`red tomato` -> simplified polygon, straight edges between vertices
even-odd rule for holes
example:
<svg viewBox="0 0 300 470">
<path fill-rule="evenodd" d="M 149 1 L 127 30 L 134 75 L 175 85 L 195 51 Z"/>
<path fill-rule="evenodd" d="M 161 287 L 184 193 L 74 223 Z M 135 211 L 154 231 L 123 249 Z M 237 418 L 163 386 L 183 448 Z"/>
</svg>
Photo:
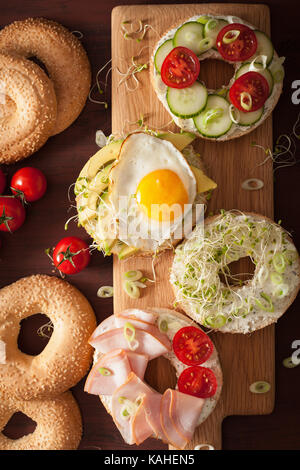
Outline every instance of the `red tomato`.
<svg viewBox="0 0 300 470">
<path fill-rule="evenodd" d="M 6 178 L 2 170 L 0 168 L 0 194 L 3 194 L 6 184 Z"/>
<path fill-rule="evenodd" d="M 184 393 L 201 398 L 208 398 L 212 396 L 216 393 L 217 387 L 217 381 L 215 375 L 211 369 L 204 367 L 198 366 L 189 367 L 184 369 L 178 379 L 178 388 L 180 392 Z"/>
<path fill-rule="evenodd" d="M 25 220 L 26 214 L 25 210 L 21 202 L 17 198 L 10 196 L 0 196 L 0 231 L 8 232 L 12 232 L 16 231 L 20 227 L 21 227 Z"/>
<path fill-rule="evenodd" d="M 45 194 L 47 186 L 47 182 L 45 176 L 39 169 L 31 167 L 24 167 L 17 171 L 13 176 L 11 182 L 11 188 L 13 193 L 17 195 L 23 193 L 26 201 L 31 202 L 37 201 L 39 199 Z"/>
<path fill-rule="evenodd" d="M 84 241 L 79 238 L 75 237 L 65 237 L 59 241 L 54 250 L 53 255 L 53 261 L 56 267 L 62 272 L 66 274 L 75 274 L 81 271 L 89 264 L 91 256 L 89 250 L 89 246 Z"/>
<path fill-rule="evenodd" d="M 269 95 L 269 86 L 267 81 L 262 75 L 257 72 L 250 71 L 242 75 L 234 82 L 229 91 L 229 97 L 232 104 L 238 109 L 244 112 L 250 112 L 255 111 L 262 107 Z M 250 109 L 245 109 L 242 105 L 242 100 L 245 105 L 250 107 Z M 242 95 L 242 93 L 246 93 L 252 96 L 250 101 L 248 95 Z"/>
<path fill-rule="evenodd" d="M 198 58 L 193 51 L 185 47 L 179 47 L 174 48 L 167 56 L 164 61 L 161 68 L 161 77 L 163 82 L 168 86 L 174 88 L 185 88 L 191 86 L 196 80 L 200 71 L 200 63 Z"/>
<path fill-rule="evenodd" d="M 201 330 L 193 326 L 187 326 L 189 327 L 184 327 L 177 331 L 173 339 L 173 346 L 174 352 L 178 359 L 182 362 L 187 365 L 196 365 L 201 364 L 209 358 L 213 351 L 213 344 L 209 337 Z"/>
<path fill-rule="evenodd" d="M 254 31 L 245 25 L 237 23 L 232 23 L 221 29 L 217 37 L 216 44 L 219 52 L 225 60 L 235 62 L 242 62 L 254 55 L 257 49 L 257 39 Z"/>
</svg>

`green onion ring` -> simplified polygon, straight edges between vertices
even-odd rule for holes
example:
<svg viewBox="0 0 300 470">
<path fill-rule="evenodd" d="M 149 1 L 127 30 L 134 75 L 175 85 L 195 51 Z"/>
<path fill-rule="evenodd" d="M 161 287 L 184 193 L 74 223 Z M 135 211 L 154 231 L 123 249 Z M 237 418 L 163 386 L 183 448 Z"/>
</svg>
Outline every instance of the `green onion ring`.
<svg viewBox="0 0 300 470">
<path fill-rule="evenodd" d="M 97 292 L 97 296 L 101 298 L 109 298 L 113 296 L 113 287 L 111 286 L 103 286 L 99 288 Z"/>
<path fill-rule="evenodd" d="M 258 381 L 256 382 L 255 382 L 250 385 L 249 390 L 253 393 L 260 394 L 267 393 L 271 388 L 271 384 L 265 381 Z"/>
</svg>

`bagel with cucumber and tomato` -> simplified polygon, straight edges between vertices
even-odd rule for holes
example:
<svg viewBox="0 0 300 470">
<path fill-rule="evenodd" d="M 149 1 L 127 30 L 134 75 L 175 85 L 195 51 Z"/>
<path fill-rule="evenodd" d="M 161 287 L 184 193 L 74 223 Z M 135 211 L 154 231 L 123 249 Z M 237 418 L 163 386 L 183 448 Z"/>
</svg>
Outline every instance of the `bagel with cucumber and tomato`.
<svg viewBox="0 0 300 470">
<path fill-rule="evenodd" d="M 239 18 L 231 16 L 196 15 L 164 34 L 155 46 L 151 62 L 151 78 L 156 94 L 177 125 L 185 131 L 194 133 L 202 138 L 219 141 L 224 141 L 242 136 L 256 128 L 271 114 L 282 92 L 284 73 L 283 62 L 285 58 L 278 56 L 269 37 L 254 26 Z M 234 74 L 229 83 L 224 85 L 218 90 L 208 89 L 201 79 L 201 61 L 208 59 L 220 59 L 234 66 Z"/>
<path fill-rule="evenodd" d="M 94 240 L 94 244 L 104 255 L 117 254 L 120 260 L 133 255 L 152 256 L 166 249 L 170 249 L 184 237 L 183 233 L 189 224 L 191 230 L 201 213 L 206 194 L 216 187 L 216 183 L 205 175 L 199 155 L 194 150 L 190 143 L 196 138 L 194 134 L 184 132 L 177 134 L 169 132 L 160 133 L 152 132 L 135 132 L 123 138 L 112 140 L 87 161 L 76 182 L 75 190 L 79 224 L 84 227 Z"/>
</svg>

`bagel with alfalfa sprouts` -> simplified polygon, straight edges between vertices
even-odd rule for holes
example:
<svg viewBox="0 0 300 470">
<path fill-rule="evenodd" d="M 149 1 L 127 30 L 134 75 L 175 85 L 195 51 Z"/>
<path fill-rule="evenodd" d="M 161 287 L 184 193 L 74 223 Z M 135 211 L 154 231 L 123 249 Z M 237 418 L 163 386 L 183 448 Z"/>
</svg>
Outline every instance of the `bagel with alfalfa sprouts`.
<svg viewBox="0 0 300 470">
<path fill-rule="evenodd" d="M 284 58 L 278 56 L 269 37 L 254 26 L 240 18 L 227 15 L 196 15 L 183 21 L 165 33 L 155 46 L 151 62 L 151 78 L 156 94 L 177 125 L 187 132 L 192 132 L 205 139 L 224 141 L 242 136 L 259 126 L 272 112 L 282 92 L 284 70 L 282 65 Z M 201 79 L 201 62 L 210 59 L 222 60 L 234 66 L 234 74 L 229 83 L 224 85 L 218 90 L 208 89 Z"/>
<path fill-rule="evenodd" d="M 138 445 L 149 437 L 159 438 L 177 448 L 183 449 L 192 438 L 196 427 L 205 421 L 216 405 L 222 389 L 222 371 L 215 346 L 206 333 L 197 325 L 180 313 L 170 309 L 153 307 L 145 309 L 128 309 L 107 317 L 96 329 L 88 342 L 95 348 L 94 363 L 85 383 L 85 391 L 99 396 L 108 413 L 112 415 L 114 421 L 126 443 Z M 145 382 L 144 375 L 149 361 L 162 356 L 169 361 L 175 370 L 177 381 L 175 389 L 169 388 L 162 393 L 158 392 Z"/>
<path fill-rule="evenodd" d="M 89 93 L 91 82 L 91 73 L 90 64 L 86 53 L 79 39 L 66 28 L 55 21 L 43 18 L 28 18 L 28 19 L 16 21 L 5 27 L 0 32 L 0 51 L 26 58 L 36 57 L 45 67 L 54 86 L 57 100 L 57 116 L 55 125 L 52 130 L 52 135 L 60 133 L 72 124 L 82 111 Z"/>
<path fill-rule="evenodd" d="M 280 225 L 262 215 L 232 210 L 205 219 L 204 226 L 198 225 L 189 238 L 176 248 L 170 276 L 170 281 L 175 293 L 175 299 L 189 316 L 199 323 L 207 327 L 230 333 L 249 333 L 276 322 L 294 300 L 299 290 L 300 278 L 299 256 L 290 236 Z M 228 265 L 232 262 L 244 257 L 249 257 L 255 266 L 253 277 L 242 284 L 237 275 L 231 275 Z"/>
</svg>

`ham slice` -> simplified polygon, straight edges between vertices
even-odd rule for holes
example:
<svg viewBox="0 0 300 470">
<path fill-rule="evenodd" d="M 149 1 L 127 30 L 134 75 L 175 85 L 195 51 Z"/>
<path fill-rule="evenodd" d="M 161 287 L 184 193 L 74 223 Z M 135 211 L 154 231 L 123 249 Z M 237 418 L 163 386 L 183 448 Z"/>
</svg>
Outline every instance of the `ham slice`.
<svg viewBox="0 0 300 470">
<path fill-rule="evenodd" d="M 116 349 L 103 355 L 92 368 L 87 378 L 84 389 L 87 393 L 98 395 L 111 395 L 114 393 L 115 389 L 122 385 L 126 380 L 130 372 L 134 372 L 139 377 L 143 380 L 148 361 L 148 356 L 132 352 L 128 352 L 121 349 Z M 100 371 L 102 367 L 109 372 L 109 375 L 103 375 Z"/>
<path fill-rule="evenodd" d="M 192 438 L 204 403 L 203 399 L 184 394 L 176 390 L 167 389 L 164 394 L 161 401 L 161 422 L 162 428 L 167 439 L 170 444 L 179 449 L 183 449 Z"/>
<path fill-rule="evenodd" d="M 101 322 L 94 331 L 89 339 L 89 342 L 94 340 L 95 338 L 101 334 L 106 332 L 107 331 L 114 329 L 116 326 L 115 320 L 115 316 L 113 315 L 111 315 Z"/>
<path fill-rule="evenodd" d="M 171 349 L 171 343 L 168 346 L 160 341 L 160 339 L 150 333 L 143 330 L 135 329 L 135 339 L 134 339 L 136 348 L 134 350 L 136 353 L 148 355 L 150 360 L 165 354 Z M 114 349 L 119 348 L 123 349 L 127 351 L 131 351 L 130 345 L 127 341 L 124 335 L 124 328 L 115 328 L 117 329 L 110 330 L 96 337 L 95 339 L 89 340 L 89 343 L 98 351 L 104 354 Z"/>
<path fill-rule="evenodd" d="M 126 309 L 119 313 L 115 313 L 116 318 L 117 317 L 124 317 L 129 318 L 133 320 L 139 320 L 149 324 L 155 324 L 155 323 L 157 319 L 157 314 L 153 312 L 148 310 L 132 309 Z"/>
<path fill-rule="evenodd" d="M 140 443 L 151 435 L 152 435 L 152 429 L 145 418 L 144 409 L 144 402 L 147 396 L 157 393 L 147 385 L 132 372 L 131 372 L 127 378 L 126 382 L 118 388 L 115 391 L 112 397 L 112 408 L 111 408 L 113 419 L 124 439 L 129 444 Z M 131 407 L 131 412 L 128 417 L 122 415 L 126 403 L 129 403 L 128 407 Z"/>
<path fill-rule="evenodd" d="M 169 351 L 171 348 L 171 344 L 166 334 L 162 333 L 155 325 L 152 325 L 141 320 L 132 318 L 133 317 L 131 317 L 120 316 L 115 318 L 115 323 L 117 328 L 124 328 L 125 323 L 129 323 L 133 326 L 138 329 L 143 330 L 148 332 L 157 338 L 160 342 L 164 344 Z"/>
</svg>

